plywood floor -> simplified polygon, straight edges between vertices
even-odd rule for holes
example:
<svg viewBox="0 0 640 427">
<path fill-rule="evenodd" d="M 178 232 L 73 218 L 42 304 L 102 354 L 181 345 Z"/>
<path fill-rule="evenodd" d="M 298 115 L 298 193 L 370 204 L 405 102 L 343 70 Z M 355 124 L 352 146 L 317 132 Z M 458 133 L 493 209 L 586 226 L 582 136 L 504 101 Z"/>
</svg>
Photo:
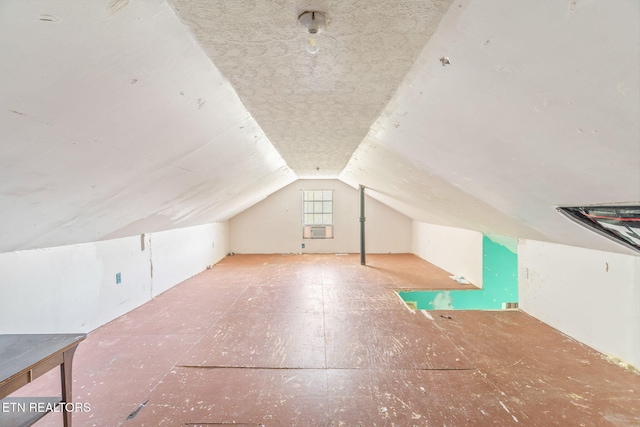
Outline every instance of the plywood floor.
<svg viewBox="0 0 640 427">
<path fill-rule="evenodd" d="M 236 255 L 170 290 L 140 308 L 91 333 L 77 350 L 74 368 L 74 394 L 76 402 L 90 403 L 90 412 L 74 414 L 75 426 L 215 426 L 219 425 L 272 426 L 627 426 L 640 425 L 640 376 L 606 361 L 601 355 L 519 311 L 488 312 L 470 311 L 430 312 L 430 316 L 409 310 L 395 293 L 396 289 L 443 289 L 466 288 L 448 278 L 449 274 L 411 255 L 369 255 L 367 268 L 359 265 L 359 256 L 314 255 L 270 256 Z M 50 374 L 20 393 L 57 391 L 57 378 Z M 46 416 L 37 426 L 61 426 L 59 413 Z"/>
</svg>

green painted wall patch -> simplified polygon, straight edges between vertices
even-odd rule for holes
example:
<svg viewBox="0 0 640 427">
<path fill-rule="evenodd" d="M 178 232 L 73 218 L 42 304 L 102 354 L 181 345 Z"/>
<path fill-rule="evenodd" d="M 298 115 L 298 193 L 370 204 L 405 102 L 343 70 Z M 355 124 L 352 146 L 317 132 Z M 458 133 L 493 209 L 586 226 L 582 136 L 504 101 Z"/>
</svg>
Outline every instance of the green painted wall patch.
<svg viewBox="0 0 640 427">
<path fill-rule="evenodd" d="M 483 289 L 461 290 L 417 291 L 402 291 L 398 293 L 404 301 L 410 301 L 416 305 L 418 309 L 425 310 L 491 310 L 508 308 L 518 301 L 518 278 L 517 239 L 499 236 L 491 236 L 483 235 Z"/>
</svg>

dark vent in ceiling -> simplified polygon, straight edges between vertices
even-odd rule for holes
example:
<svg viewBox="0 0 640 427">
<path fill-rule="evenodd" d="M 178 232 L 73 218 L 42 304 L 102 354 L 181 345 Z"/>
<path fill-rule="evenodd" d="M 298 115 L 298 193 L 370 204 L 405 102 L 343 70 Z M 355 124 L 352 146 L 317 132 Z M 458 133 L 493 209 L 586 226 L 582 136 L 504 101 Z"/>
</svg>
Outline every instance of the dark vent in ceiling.
<svg viewBox="0 0 640 427">
<path fill-rule="evenodd" d="M 618 242 L 630 248 L 640 252 L 640 205 L 634 206 L 627 206 L 615 205 L 613 206 L 596 206 L 574 207 L 558 207 L 557 210 L 576 222 L 600 234 Z"/>
</svg>

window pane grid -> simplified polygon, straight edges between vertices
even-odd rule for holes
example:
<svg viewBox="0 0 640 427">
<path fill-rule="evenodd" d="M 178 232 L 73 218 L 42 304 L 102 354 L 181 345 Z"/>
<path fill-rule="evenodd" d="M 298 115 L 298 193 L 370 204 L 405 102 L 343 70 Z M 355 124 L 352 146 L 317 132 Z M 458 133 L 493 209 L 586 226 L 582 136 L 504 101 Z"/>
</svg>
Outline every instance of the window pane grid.
<svg viewBox="0 0 640 427">
<path fill-rule="evenodd" d="M 305 225 L 333 225 L 333 192 L 330 190 L 305 190 L 303 193 L 303 221 Z"/>
</svg>

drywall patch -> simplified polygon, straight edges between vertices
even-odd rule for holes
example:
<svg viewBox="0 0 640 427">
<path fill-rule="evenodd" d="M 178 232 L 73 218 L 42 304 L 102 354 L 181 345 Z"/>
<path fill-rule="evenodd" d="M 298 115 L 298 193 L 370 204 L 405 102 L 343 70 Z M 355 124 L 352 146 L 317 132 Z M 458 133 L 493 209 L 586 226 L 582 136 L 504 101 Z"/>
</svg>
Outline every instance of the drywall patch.
<svg viewBox="0 0 640 427">
<path fill-rule="evenodd" d="M 629 91 L 629 88 L 627 84 L 623 82 L 622 82 L 617 85 L 617 89 L 619 93 L 623 95 L 627 95 Z"/>
<path fill-rule="evenodd" d="M 412 291 L 398 292 L 403 300 L 412 302 L 420 310 L 497 310 L 508 308 L 516 308 L 518 303 L 518 274 L 517 239 L 500 236 L 493 236 L 483 235 L 482 247 L 483 251 L 483 289 L 440 291 Z"/>
<path fill-rule="evenodd" d="M 453 309 L 452 300 L 450 293 L 450 291 L 443 291 L 445 292 L 437 293 L 432 303 L 432 308 L 436 310 L 448 310 Z"/>
</svg>

